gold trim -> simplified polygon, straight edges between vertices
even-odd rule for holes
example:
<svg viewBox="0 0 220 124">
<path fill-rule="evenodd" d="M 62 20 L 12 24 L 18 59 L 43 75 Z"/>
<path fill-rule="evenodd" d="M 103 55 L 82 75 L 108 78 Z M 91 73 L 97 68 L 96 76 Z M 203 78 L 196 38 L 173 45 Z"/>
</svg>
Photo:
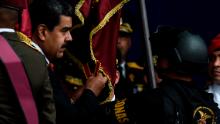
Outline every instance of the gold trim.
<svg viewBox="0 0 220 124">
<path fill-rule="evenodd" d="M 100 104 L 103 104 L 111 101 L 111 97 L 110 96 L 111 92 L 113 92 L 113 88 L 114 89 L 112 85 L 112 83 L 109 77 L 100 66 L 99 72 L 100 70 L 101 74 L 102 72 L 104 76 L 105 75 L 107 77 L 108 83 L 107 81 L 108 85 L 110 91 L 107 98 L 106 99 L 106 100 L 101 102 Z"/>
<path fill-rule="evenodd" d="M 25 44 L 34 49 L 38 51 L 39 53 L 40 51 L 39 50 L 35 48 L 32 44 L 33 41 L 24 34 L 21 32 L 16 32 L 18 36 L 21 40 L 21 42 L 25 43 Z"/>
<path fill-rule="evenodd" d="M 124 4 L 128 2 L 130 0 L 124 0 L 121 2 L 109 12 L 105 15 L 104 19 L 102 19 L 100 23 L 94 28 L 92 30 L 90 33 L 90 38 L 89 36 L 90 44 L 90 48 L 91 56 L 94 61 L 96 61 L 96 59 L 94 55 L 94 53 L 92 49 L 92 41 L 93 35 L 103 28 L 107 23 L 112 16 L 122 8 Z"/>
<path fill-rule="evenodd" d="M 81 0 L 76 4 L 75 9 L 75 13 L 77 17 L 78 17 L 81 22 L 81 25 L 84 25 L 84 19 L 83 15 L 80 11 L 81 8 L 85 2 L 85 0 Z"/>
<path fill-rule="evenodd" d="M 92 39 L 94 35 L 106 25 L 109 21 L 109 19 L 121 9 L 125 3 L 129 2 L 129 0 L 122 0 L 122 1 L 111 10 L 110 10 L 100 22 L 95 28 L 94 27 L 90 33 L 89 42 L 90 40 L 90 51 L 92 60 L 96 62 L 97 60 L 94 55 L 93 49 L 92 46 L 92 41 L 93 43 Z M 104 75 L 105 76 L 106 76 L 108 80 L 108 85 L 111 93 L 113 89 L 112 83 L 109 77 L 104 71 L 102 66 L 101 65 L 99 71 L 101 71 Z M 105 104 L 103 103 L 109 102 L 111 101 L 110 96 L 110 92 L 109 95 L 106 100 L 100 103 L 101 104 Z"/>
<path fill-rule="evenodd" d="M 131 27 L 129 23 L 122 23 L 120 26 L 120 32 L 131 33 L 133 33 L 133 29 Z"/>
<path fill-rule="evenodd" d="M 66 75 L 65 78 L 65 80 L 71 84 L 79 86 L 83 86 L 83 82 L 82 79 L 78 78 L 68 75 Z"/>
<path fill-rule="evenodd" d="M 143 69 L 145 68 L 139 65 L 135 62 L 129 62 L 127 63 L 128 67 L 141 70 L 145 70 Z"/>
<path fill-rule="evenodd" d="M 212 122 L 210 123 L 215 124 L 216 122 L 215 121 L 216 117 L 215 119 L 216 116 L 212 109 L 208 107 L 203 106 L 199 106 L 194 110 L 193 115 L 193 120 L 198 112 L 199 116 L 200 114 L 200 119 L 196 121 L 200 121 L 201 120 L 206 122 L 206 120 L 211 118 Z M 207 112 L 201 111 L 203 110 L 207 110 Z M 211 113 L 206 113 L 209 112 Z"/>
<path fill-rule="evenodd" d="M 129 0 L 122 0 L 119 4 L 114 7 L 110 12 L 108 12 L 98 25 L 94 28 L 92 30 L 90 33 L 89 37 L 90 45 L 90 51 L 92 60 L 96 63 L 97 61 L 97 59 L 95 58 L 92 46 L 92 39 L 94 35 L 95 34 L 100 30 L 108 23 L 110 18 L 117 12 L 122 8 L 125 3 L 129 2 Z M 84 25 L 84 22 L 85 20 L 82 13 L 80 12 L 80 8 L 82 7 L 85 2 L 85 0 L 80 0 L 77 4 L 75 8 L 75 13 L 77 17 L 78 17 L 81 22 L 81 25 Z M 105 77 L 106 76 L 108 80 L 108 85 L 110 89 L 110 92 L 112 92 L 113 88 L 112 83 L 109 77 L 104 71 L 102 66 L 100 66 L 99 71 L 103 73 Z M 108 96 L 108 98 L 104 101 L 100 103 L 103 104 L 109 101 L 110 101 L 110 96 Z"/>
<path fill-rule="evenodd" d="M 97 60 L 94 55 L 93 49 L 92 46 L 92 39 L 93 35 L 103 28 L 109 21 L 110 18 L 123 7 L 123 5 L 129 1 L 130 0 L 124 0 L 121 2 L 109 12 L 108 12 L 98 25 L 94 28 L 93 29 L 90 33 L 90 39 L 89 37 L 90 43 L 90 51 L 92 60 L 96 62 Z M 101 72 L 103 72 L 103 74 L 107 77 L 111 84 L 111 81 L 109 77 L 104 71 L 103 69 L 100 69 Z M 104 67 L 99 67 L 102 68 Z"/>
</svg>

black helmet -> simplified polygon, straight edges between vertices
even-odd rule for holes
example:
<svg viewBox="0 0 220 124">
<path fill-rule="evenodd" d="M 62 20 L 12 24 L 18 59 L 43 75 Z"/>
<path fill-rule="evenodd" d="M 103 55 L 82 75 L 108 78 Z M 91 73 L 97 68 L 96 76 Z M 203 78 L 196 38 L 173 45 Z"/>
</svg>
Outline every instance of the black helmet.
<svg viewBox="0 0 220 124">
<path fill-rule="evenodd" d="M 158 32 L 153 33 L 150 38 L 152 46 L 153 54 L 155 54 L 159 57 L 166 57 L 172 64 L 171 68 L 168 68 L 179 72 L 190 73 L 197 73 L 205 69 L 206 69 L 208 62 L 208 53 L 206 44 L 204 40 L 198 35 L 193 34 L 190 32 L 186 30 L 172 27 L 166 27 L 159 27 L 157 31 Z"/>
</svg>

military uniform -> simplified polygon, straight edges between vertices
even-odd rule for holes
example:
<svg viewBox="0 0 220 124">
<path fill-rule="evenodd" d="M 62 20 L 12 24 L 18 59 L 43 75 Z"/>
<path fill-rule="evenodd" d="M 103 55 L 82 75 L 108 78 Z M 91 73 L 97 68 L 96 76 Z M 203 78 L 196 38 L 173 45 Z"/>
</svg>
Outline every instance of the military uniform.
<svg viewBox="0 0 220 124">
<path fill-rule="evenodd" d="M 151 42 L 161 44 L 154 48 L 158 51 L 158 61 L 157 68 L 160 76 L 163 76 L 159 87 L 155 89 L 148 89 L 136 94 L 130 96 L 124 100 L 118 101 L 103 106 L 107 112 L 107 120 L 112 120 L 116 118 L 113 123 L 140 124 L 219 124 L 219 110 L 216 103 L 213 100 L 213 95 L 206 92 L 198 89 L 194 87 L 195 81 L 192 77 L 196 74 L 198 75 L 202 73 L 203 75 L 203 70 L 208 61 L 206 44 L 198 35 L 194 35 L 185 30 L 184 31 L 171 29 L 172 33 L 166 30 L 162 30 L 166 32 L 159 31 L 158 29 L 156 38 Z M 159 66 L 161 61 L 163 66 Z M 169 42 L 168 46 L 164 46 L 168 43 L 165 42 Z"/>
<path fill-rule="evenodd" d="M 34 102 L 35 102 L 40 124 L 54 124 L 56 115 L 55 106 L 53 96 L 52 88 L 49 79 L 46 63 L 44 56 L 42 56 L 40 52 L 30 46 L 31 40 L 21 33 L 15 32 L 15 27 L 17 26 L 19 19 L 21 15 L 19 15 L 23 10 L 28 8 L 28 0 L 0 0 L 0 8 L 1 15 L 0 13 L 1 22 L 0 35 L 4 37 L 4 38 L 8 43 L 11 47 L 14 52 L 18 57 L 23 65 L 25 72 L 29 82 L 32 94 L 29 94 L 30 96 L 33 95 Z M 30 119 L 36 119 L 34 118 L 27 118 L 27 116 L 24 116 L 27 111 L 23 110 L 27 106 L 19 106 L 23 103 L 21 99 L 28 98 L 31 98 L 27 96 L 20 97 L 21 95 L 16 94 L 17 92 L 21 93 L 22 91 L 19 90 L 15 92 L 17 88 L 16 84 L 13 88 L 13 82 L 10 81 L 9 75 L 6 69 L 6 65 L 4 65 L 3 61 L 0 61 L 0 121 L 1 124 L 24 124 L 30 122 Z M 28 90 L 27 88 L 22 90 Z M 33 114 L 28 116 L 34 116 Z M 22 93 L 27 93 L 26 91 Z M 23 85 L 23 82 L 20 84 Z M 23 80 L 19 80 L 20 82 Z M 17 100 L 21 100 L 20 102 Z M 33 112 L 34 114 L 34 107 Z"/>
<path fill-rule="evenodd" d="M 131 38 L 133 31 L 133 30 L 130 25 L 131 24 L 126 23 L 122 23 L 120 26 L 118 43 L 117 44 L 117 53 L 118 65 L 118 69 L 120 73 L 120 79 L 119 83 L 115 86 L 115 91 L 116 97 L 118 97 L 120 99 L 124 97 L 128 97 L 130 95 L 135 94 L 139 92 L 143 92 L 141 91 L 146 88 L 147 80 L 146 73 L 143 66 L 145 66 L 143 64 L 141 65 L 137 60 L 135 61 L 131 61 L 127 60 L 128 56 L 128 52 L 132 44 Z"/>
<path fill-rule="evenodd" d="M 84 83 L 86 79 L 80 67 L 79 63 L 77 63 L 75 59 L 73 61 L 72 55 L 68 54 L 66 53 L 62 59 L 56 61 L 55 64 L 54 72 L 50 72 L 50 75 L 54 92 L 56 104 L 57 116 L 56 123 L 59 124 L 86 124 L 88 123 L 95 124 L 99 123 L 96 121 L 99 120 L 99 112 L 100 108 L 98 99 L 92 91 L 88 89 L 84 90 L 84 88 L 82 94 L 77 100 L 74 95 L 77 90 L 83 87 Z"/>
<path fill-rule="evenodd" d="M 6 39 L 13 49 L 17 54 L 21 60 L 23 64 L 31 86 L 33 95 L 36 102 L 37 108 L 38 110 L 40 123 L 46 123 L 51 124 L 55 122 L 55 109 L 52 91 L 52 89 L 48 76 L 48 72 L 46 67 L 46 63 L 44 57 L 36 50 L 30 47 L 21 41 L 18 36 L 15 32 L 7 33 L 9 32 L 2 32 L 0 35 L 1 35 Z M 1 111 L 0 118 L 0 123 L 11 123 L 9 124 L 25 123 L 24 116 L 23 116 L 21 108 L 16 98 L 16 95 L 12 86 L 9 79 L 5 69 L 3 63 L 1 63 L 0 70 L 0 89 L 1 87 L 0 96 L 0 107 Z"/>
</svg>

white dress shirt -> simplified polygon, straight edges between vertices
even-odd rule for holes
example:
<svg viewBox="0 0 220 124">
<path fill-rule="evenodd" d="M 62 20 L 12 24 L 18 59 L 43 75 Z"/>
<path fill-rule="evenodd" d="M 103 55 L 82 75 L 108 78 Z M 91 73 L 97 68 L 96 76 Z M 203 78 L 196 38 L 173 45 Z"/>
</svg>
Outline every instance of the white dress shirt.
<svg viewBox="0 0 220 124">
<path fill-rule="evenodd" d="M 212 93 L 214 97 L 214 103 L 215 101 L 218 105 L 219 110 L 220 108 L 220 85 L 216 83 L 213 83 L 213 84 L 209 86 L 207 91 L 208 93 Z"/>
<path fill-rule="evenodd" d="M 32 46 L 34 47 L 44 56 L 47 63 L 48 65 L 50 63 L 49 60 L 45 55 L 43 51 L 39 46 L 39 45 L 34 42 L 32 42 Z"/>
<path fill-rule="evenodd" d="M 15 32 L 15 30 L 10 28 L 0 28 L 0 33 L 3 32 Z"/>
</svg>

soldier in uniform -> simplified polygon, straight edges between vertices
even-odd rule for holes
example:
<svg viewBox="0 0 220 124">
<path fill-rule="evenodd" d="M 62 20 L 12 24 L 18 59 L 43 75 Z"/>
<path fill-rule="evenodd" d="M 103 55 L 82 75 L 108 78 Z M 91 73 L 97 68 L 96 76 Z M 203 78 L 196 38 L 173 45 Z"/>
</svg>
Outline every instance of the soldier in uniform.
<svg viewBox="0 0 220 124">
<path fill-rule="evenodd" d="M 130 86 L 127 82 L 127 57 L 129 49 L 131 46 L 131 35 L 133 31 L 133 30 L 130 25 L 131 24 L 125 23 L 123 23 L 120 25 L 119 36 L 116 47 L 117 49 L 117 56 L 116 56 L 118 60 L 118 69 L 120 73 L 120 79 L 118 84 L 115 88 L 115 93 L 118 98 L 122 98 L 127 96 L 129 92 L 130 88 Z"/>
<path fill-rule="evenodd" d="M 140 93 L 134 95 L 127 98 L 103 105 L 104 110 L 106 110 L 107 118 L 108 122 L 114 123 L 137 124 L 149 123 L 152 124 L 188 124 L 201 123 L 212 124 L 219 123 L 219 110 L 216 103 L 213 100 L 213 96 L 210 94 L 193 86 L 195 80 L 193 78 L 194 75 L 203 74 L 204 68 L 207 68 L 208 60 L 207 47 L 205 42 L 199 35 L 193 34 L 187 30 L 184 30 L 172 27 L 160 27 L 157 32 L 151 35 L 150 39 L 152 43 L 154 49 L 158 56 L 158 62 L 163 62 L 163 64 L 158 64 L 157 67 L 159 76 L 162 77 L 162 81 L 160 83 L 160 87 L 155 89 L 147 89 Z"/>
<path fill-rule="evenodd" d="M 219 81 L 220 81 L 219 70 L 220 66 L 219 59 L 220 51 L 219 53 L 220 45 L 220 34 L 217 35 L 217 36 L 213 38 L 208 48 L 210 49 L 208 49 L 209 55 L 209 67 L 208 65 L 209 69 L 209 74 L 211 81 L 209 84 L 207 91 L 210 93 L 212 93 L 214 97 L 214 101 L 218 104 L 218 108 L 220 108 L 219 93 L 220 84 Z"/>
<path fill-rule="evenodd" d="M 18 24 L 21 15 L 20 14 L 23 8 L 28 7 L 23 4 L 28 2 L 24 0 L 0 0 L 0 33 L 7 41 L 17 55 L 20 59 L 24 67 L 25 72 L 31 87 L 31 90 L 34 98 L 34 102 L 36 103 L 39 119 L 39 123 L 44 124 L 42 123 L 49 124 L 55 124 L 55 117 L 56 113 L 51 84 L 49 78 L 45 60 L 43 55 L 36 49 L 30 45 L 31 41 L 25 35 L 20 32 L 15 31 L 16 24 Z M 0 106 L 0 124 L 23 124 L 27 123 L 25 119 L 24 113 L 21 108 L 21 104 L 19 103 L 18 98 L 11 81 L 10 80 L 8 74 L 4 65 L 1 60 L 0 65 Z M 27 90 L 26 88 L 22 90 Z M 33 116 L 32 114 L 28 116 Z M 16 72 L 19 73 L 21 72 Z"/>
<path fill-rule="evenodd" d="M 218 123 L 218 113 L 219 111 L 215 103 L 212 99 L 212 95 L 211 95 L 196 87 L 197 81 L 194 77 L 197 76 L 201 76 L 207 74 L 208 58 L 207 46 L 205 42 L 198 34 L 194 34 L 188 30 L 174 27 L 170 26 L 162 26 L 157 28 L 157 32 L 153 33 L 150 38 L 154 54 L 158 55 L 157 64 L 156 69 L 158 74 L 162 80 L 160 84 L 159 92 L 161 92 L 162 102 L 163 100 L 162 108 L 163 112 L 161 117 L 165 119 L 160 123 L 179 123 L 183 124 L 194 123 L 199 123 L 203 122 L 208 123 Z M 160 117 L 160 116 L 153 118 L 156 119 Z"/>
<path fill-rule="evenodd" d="M 131 47 L 132 43 L 131 39 L 133 31 L 129 23 L 125 23 L 125 22 L 120 25 L 119 36 L 117 43 L 117 51 L 118 65 L 118 69 L 120 73 L 120 80 L 118 84 L 116 85 L 115 89 L 115 93 L 118 98 L 122 98 L 127 97 L 130 95 L 135 94 L 139 92 L 142 92 L 144 88 L 145 89 L 147 84 L 147 80 L 146 71 L 144 67 L 144 63 L 142 63 L 135 61 L 131 61 L 127 60 L 130 47 Z"/>
</svg>

